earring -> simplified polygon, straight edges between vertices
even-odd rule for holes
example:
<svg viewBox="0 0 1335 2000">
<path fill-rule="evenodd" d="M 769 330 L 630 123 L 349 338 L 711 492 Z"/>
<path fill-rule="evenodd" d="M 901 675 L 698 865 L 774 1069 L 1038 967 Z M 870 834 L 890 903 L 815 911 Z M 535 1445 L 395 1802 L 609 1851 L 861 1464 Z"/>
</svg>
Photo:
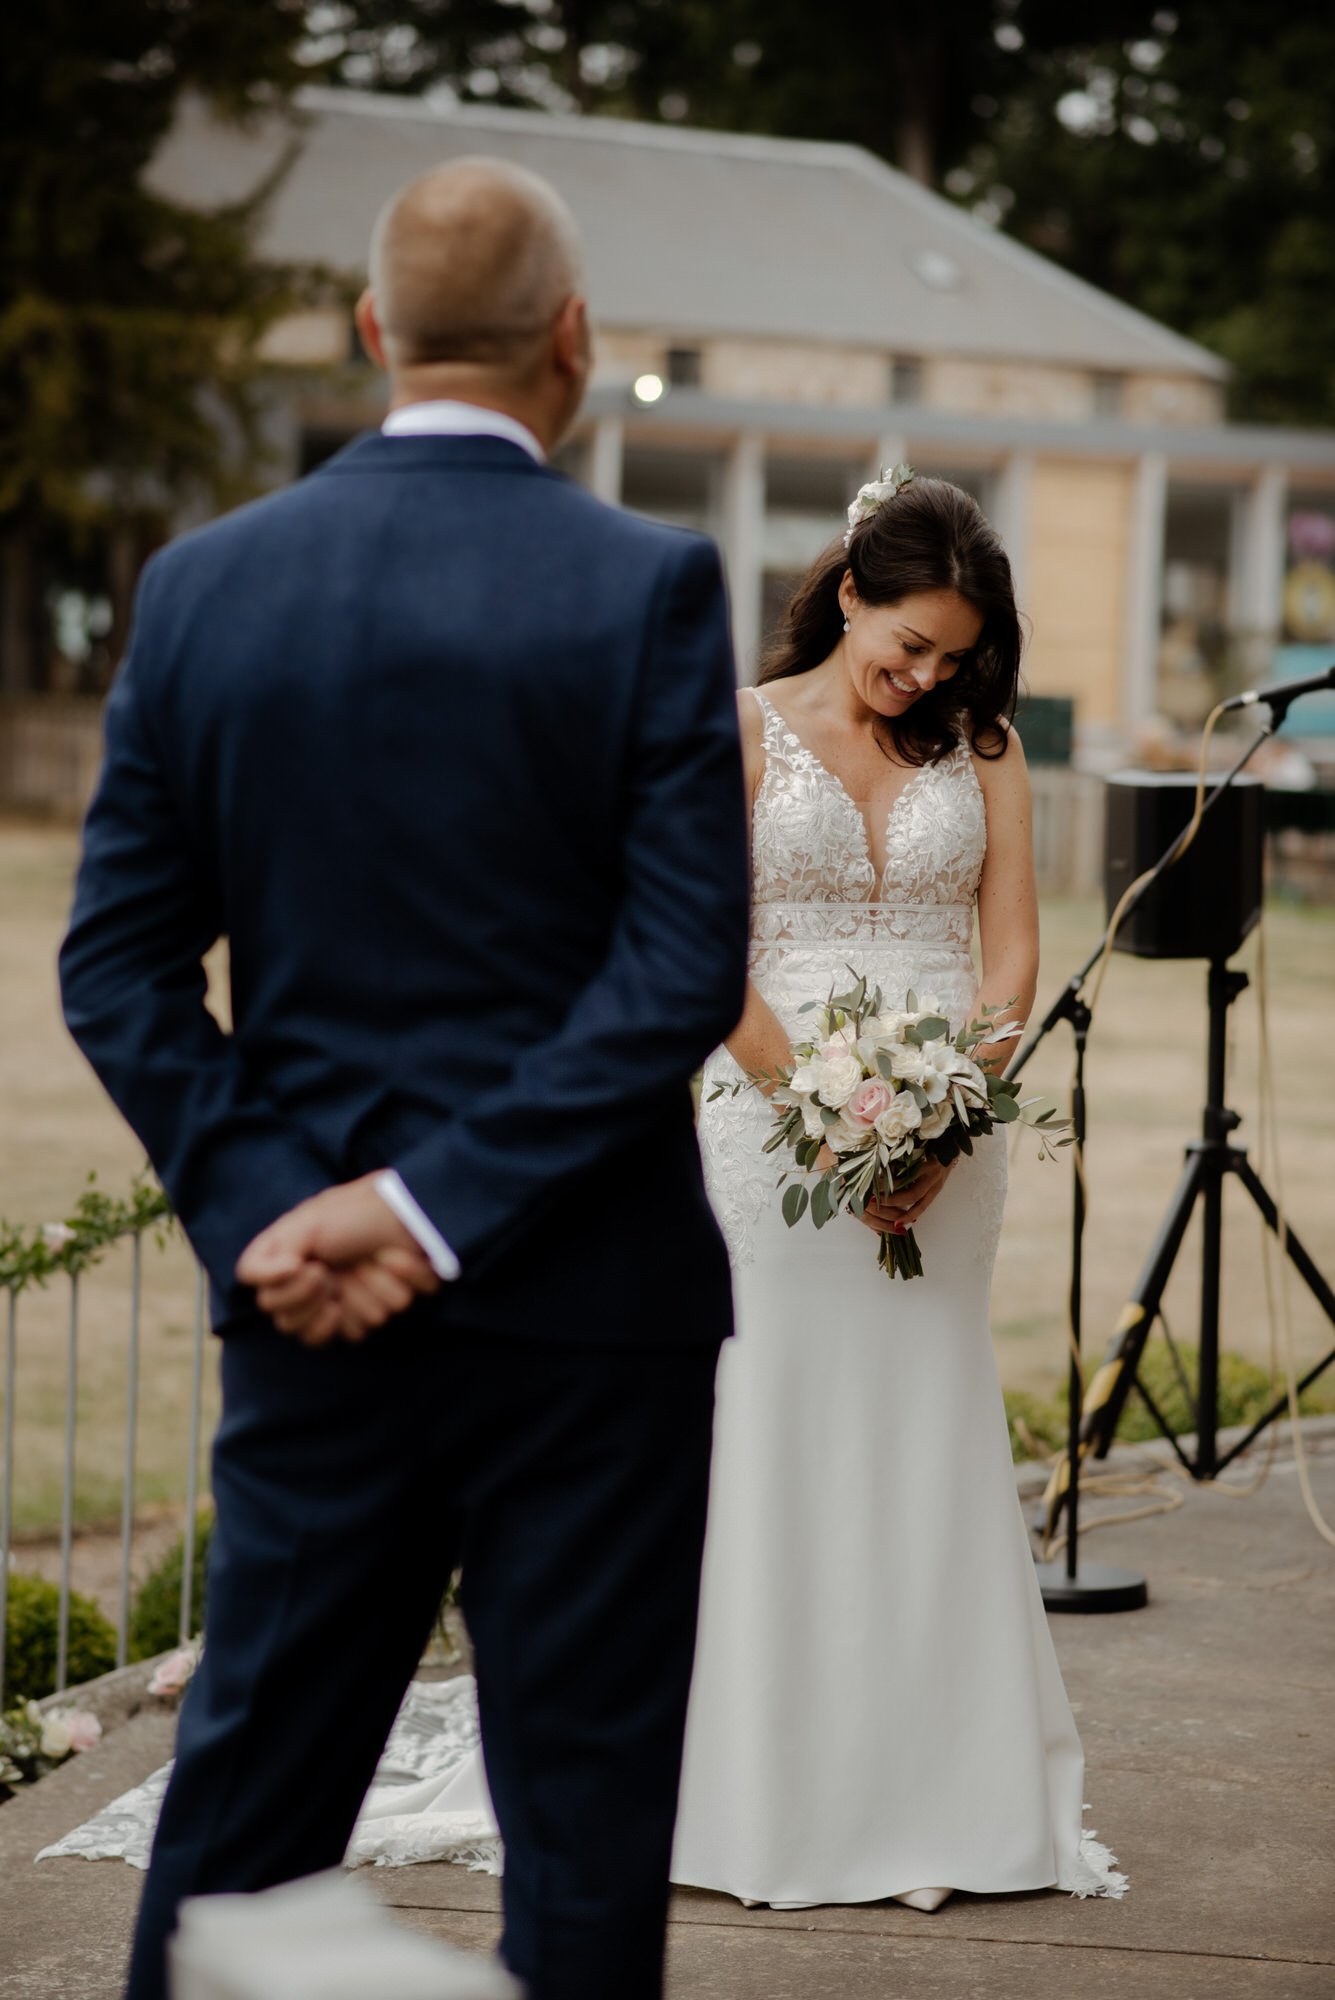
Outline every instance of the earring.
<svg viewBox="0 0 1335 2000">
<path fill-rule="evenodd" d="M 846 616 L 843 622 L 843 630 L 845 633 L 849 632 L 851 628 L 849 619 Z"/>
</svg>

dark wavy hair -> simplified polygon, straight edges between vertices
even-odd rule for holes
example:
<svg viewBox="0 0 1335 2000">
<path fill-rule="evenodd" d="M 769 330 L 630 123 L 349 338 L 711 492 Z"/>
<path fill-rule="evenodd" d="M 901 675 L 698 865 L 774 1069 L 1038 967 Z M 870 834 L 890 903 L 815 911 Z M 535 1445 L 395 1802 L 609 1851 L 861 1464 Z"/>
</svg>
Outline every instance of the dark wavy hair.
<svg viewBox="0 0 1335 2000">
<path fill-rule="evenodd" d="M 946 480 L 918 477 L 857 524 L 847 550 L 840 539 L 821 554 L 800 583 L 762 660 L 757 682 L 763 684 L 811 671 L 829 657 L 842 636 L 844 617 L 837 595 L 845 570 L 850 571 L 860 600 L 871 605 L 891 605 L 921 591 L 953 590 L 982 616 L 980 639 L 950 681 L 941 683 L 892 724 L 894 755 L 912 764 L 933 763 L 950 752 L 962 732 L 979 756 L 1000 757 L 1017 700 L 1022 637 L 1010 564 L 1000 539 L 972 497 Z"/>
</svg>

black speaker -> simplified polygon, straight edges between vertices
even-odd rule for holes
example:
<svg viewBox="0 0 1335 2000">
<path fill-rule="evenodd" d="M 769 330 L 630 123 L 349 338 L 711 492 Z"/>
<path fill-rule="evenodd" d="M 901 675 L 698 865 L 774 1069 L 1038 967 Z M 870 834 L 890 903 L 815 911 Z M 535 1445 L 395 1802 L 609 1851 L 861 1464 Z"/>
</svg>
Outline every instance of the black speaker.
<svg viewBox="0 0 1335 2000">
<path fill-rule="evenodd" d="M 1264 785 L 1254 777 L 1236 779 L 1207 813 L 1187 854 L 1153 885 L 1120 928 L 1116 949 L 1144 957 L 1226 959 L 1238 948 L 1259 919 L 1263 889 Z M 1104 882 L 1108 917 L 1131 882 L 1152 866 L 1189 822 L 1195 801 L 1196 779 L 1189 774 L 1126 771 L 1107 779 Z"/>
</svg>

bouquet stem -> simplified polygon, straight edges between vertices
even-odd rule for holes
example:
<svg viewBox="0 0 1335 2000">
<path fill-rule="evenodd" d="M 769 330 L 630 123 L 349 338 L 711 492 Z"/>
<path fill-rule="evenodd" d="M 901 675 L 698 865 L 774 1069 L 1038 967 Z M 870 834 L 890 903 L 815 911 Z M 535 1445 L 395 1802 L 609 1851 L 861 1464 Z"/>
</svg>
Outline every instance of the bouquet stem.
<svg viewBox="0 0 1335 2000">
<path fill-rule="evenodd" d="M 880 1233 L 878 1264 L 891 1278 L 898 1276 L 907 1280 L 923 1275 L 924 1268 L 918 1244 L 914 1233 L 911 1229 L 901 1234 Z"/>
</svg>

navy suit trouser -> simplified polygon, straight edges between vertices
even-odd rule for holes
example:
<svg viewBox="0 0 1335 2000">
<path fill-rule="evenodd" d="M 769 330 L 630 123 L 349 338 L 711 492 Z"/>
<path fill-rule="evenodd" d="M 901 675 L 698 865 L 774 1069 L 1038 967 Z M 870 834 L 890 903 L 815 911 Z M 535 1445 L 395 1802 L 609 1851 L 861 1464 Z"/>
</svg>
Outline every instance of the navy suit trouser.
<svg viewBox="0 0 1335 2000">
<path fill-rule="evenodd" d="M 465 1613 L 475 1650 L 487 1774 L 506 1851 L 503 1957 L 534 2000 L 656 2000 L 661 1991 L 669 1871 L 706 1516 L 716 1346 L 601 1346 L 447 1331 L 420 1310 L 358 1344 L 307 1350 L 260 1323 L 228 1334 L 222 1356 L 224 1413 L 214 1449 L 214 1526 L 204 1658 L 183 1704 L 175 1769 L 165 1799 L 137 1929 L 127 2000 L 164 2000 L 166 1942 L 182 1897 L 258 1889 L 338 1864 L 452 1570 L 463 1564 Z"/>
</svg>

